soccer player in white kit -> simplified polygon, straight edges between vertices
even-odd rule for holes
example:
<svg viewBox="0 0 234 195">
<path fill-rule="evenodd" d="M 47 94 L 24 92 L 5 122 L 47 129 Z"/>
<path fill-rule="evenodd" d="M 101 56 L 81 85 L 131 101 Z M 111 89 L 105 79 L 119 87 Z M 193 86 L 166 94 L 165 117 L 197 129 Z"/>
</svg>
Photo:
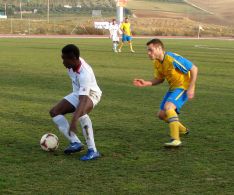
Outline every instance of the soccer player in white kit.
<svg viewBox="0 0 234 195">
<path fill-rule="evenodd" d="M 91 119 L 89 118 L 88 114 L 97 104 L 100 100 L 102 92 L 97 84 L 94 73 L 90 65 L 85 62 L 84 59 L 80 58 L 80 52 L 78 47 L 72 44 L 70 44 L 65 46 L 62 50 L 62 55 L 63 63 L 68 72 L 69 77 L 70 77 L 72 82 L 73 92 L 66 96 L 56 105 L 50 110 L 50 115 L 53 121 L 57 126 L 58 128 L 70 142 L 70 144 L 66 150 L 65 148 L 64 154 L 69 154 L 83 150 L 84 146 L 79 139 L 76 134 L 77 128 L 77 121 L 79 121 L 88 147 L 88 153 L 79 159 L 85 161 L 95 159 L 100 157 L 100 153 L 97 151 L 94 140 L 94 137 Z M 64 115 L 68 113 L 73 113 L 73 116 L 71 120 L 70 125 Z"/>
<path fill-rule="evenodd" d="M 118 35 L 120 31 L 119 26 L 116 22 L 115 18 L 114 20 L 113 18 L 112 22 L 109 27 L 110 37 L 112 40 L 113 46 L 113 50 L 114 52 L 118 52 L 117 49 L 117 47 L 119 43 L 119 37 Z"/>
</svg>

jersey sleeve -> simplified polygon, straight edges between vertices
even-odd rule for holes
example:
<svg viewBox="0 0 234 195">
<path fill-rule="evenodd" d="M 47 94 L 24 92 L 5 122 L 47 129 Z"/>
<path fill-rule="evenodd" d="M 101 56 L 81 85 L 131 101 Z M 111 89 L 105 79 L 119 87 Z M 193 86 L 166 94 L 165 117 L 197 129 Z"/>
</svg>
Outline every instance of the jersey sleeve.
<svg viewBox="0 0 234 195">
<path fill-rule="evenodd" d="M 90 75 L 86 74 L 85 74 L 81 76 L 79 80 L 80 86 L 79 91 L 79 95 L 89 95 L 90 91 L 90 82 L 91 80 Z"/>
<path fill-rule="evenodd" d="M 191 69 L 193 65 L 193 63 L 187 59 L 182 57 L 183 56 L 176 56 L 175 58 L 174 56 L 173 66 L 177 69 L 181 71 L 182 73 L 187 74 Z"/>
</svg>

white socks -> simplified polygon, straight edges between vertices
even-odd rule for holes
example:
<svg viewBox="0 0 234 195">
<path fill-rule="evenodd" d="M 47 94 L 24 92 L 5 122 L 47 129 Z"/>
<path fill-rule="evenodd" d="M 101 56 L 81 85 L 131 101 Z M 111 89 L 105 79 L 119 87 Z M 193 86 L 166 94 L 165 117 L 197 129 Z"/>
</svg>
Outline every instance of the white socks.
<svg viewBox="0 0 234 195">
<path fill-rule="evenodd" d="M 92 124 L 92 123 L 88 115 L 86 114 L 79 118 L 79 119 L 82 129 L 84 137 L 85 137 L 88 148 L 89 149 L 91 149 L 91 147 L 94 151 L 95 153 L 97 150 L 95 145 L 94 138 Z"/>
<path fill-rule="evenodd" d="M 71 134 L 71 137 L 68 133 L 69 128 L 69 124 L 66 118 L 62 115 L 58 115 L 52 118 L 53 121 L 57 126 L 61 133 L 63 133 L 66 138 L 72 143 L 76 142 L 81 143 L 81 142 L 74 132 L 69 133 Z"/>
<path fill-rule="evenodd" d="M 117 48 L 118 44 L 117 43 L 113 43 L 113 47 L 114 51 L 117 51 Z"/>
<path fill-rule="evenodd" d="M 97 151 L 94 140 L 94 136 L 93 132 L 92 123 L 88 115 L 87 114 L 79 118 L 80 123 L 82 128 L 82 131 L 86 141 L 88 148 L 91 149 L 91 147 L 94 151 L 95 152 Z M 53 121 L 57 126 L 61 133 L 63 133 L 66 138 L 72 143 L 76 142 L 81 143 L 81 142 L 74 132 L 70 132 L 71 136 L 68 133 L 69 128 L 69 124 L 66 118 L 62 115 L 58 115 L 52 118 Z"/>
</svg>

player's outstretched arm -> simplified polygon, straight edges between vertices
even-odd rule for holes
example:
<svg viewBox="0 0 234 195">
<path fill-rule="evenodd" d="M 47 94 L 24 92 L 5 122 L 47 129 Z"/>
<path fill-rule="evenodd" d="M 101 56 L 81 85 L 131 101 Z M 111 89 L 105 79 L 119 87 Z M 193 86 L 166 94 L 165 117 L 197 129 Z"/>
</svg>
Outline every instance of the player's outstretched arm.
<svg viewBox="0 0 234 195">
<path fill-rule="evenodd" d="M 143 79 L 134 79 L 133 81 L 133 85 L 139 87 L 143 87 L 156 85 L 161 83 L 165 80 L 163 79 L 153 79 L 150 81 L 146 81 Z"/>
<path fill-rule="evenodd" d="M 151 85 L 153 84 L 149 81 L 145 81 L 144 79 L 134 79 L 133 81 L 133 85 L 139 87 L 153 86 Z"/>
</svg>

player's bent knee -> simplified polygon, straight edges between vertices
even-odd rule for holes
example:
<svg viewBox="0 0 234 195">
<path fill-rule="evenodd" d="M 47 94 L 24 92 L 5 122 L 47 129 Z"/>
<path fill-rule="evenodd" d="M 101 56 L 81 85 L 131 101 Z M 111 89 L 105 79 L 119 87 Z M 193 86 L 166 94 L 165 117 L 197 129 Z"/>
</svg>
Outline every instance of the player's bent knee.
<svg viewBox="0 0 234 195">
<path fill-rule="evenodd" d="M 161 111 L 160 110 L 157 114 L 157 116 L 160 120 L 164 120 L 165 116 L 165 113 Z"/>
<path fill-rule="evenodd" d="M 164 108 L 164 110 L 176 109 L 176 106 L 171 102 L 166 102 Z"/>
<path fill-rule="evenodd" d="M 165 120 L 163 119 L 165 118 L 160 115 L 158 115 L 158 118 L 161 120 Z"/>
</svg>

